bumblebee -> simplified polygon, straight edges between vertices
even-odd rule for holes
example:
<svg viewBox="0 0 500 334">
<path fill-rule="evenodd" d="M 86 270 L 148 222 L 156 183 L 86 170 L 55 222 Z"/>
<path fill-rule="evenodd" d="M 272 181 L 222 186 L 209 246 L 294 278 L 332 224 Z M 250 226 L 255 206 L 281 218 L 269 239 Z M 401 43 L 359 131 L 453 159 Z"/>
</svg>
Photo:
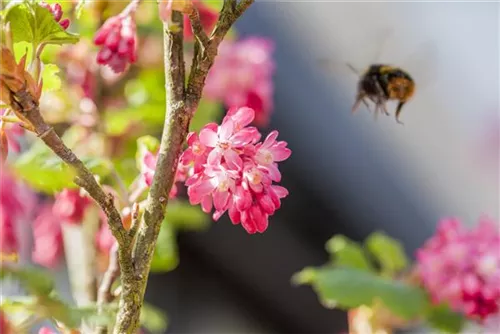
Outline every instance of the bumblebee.
<svg viewBox="0 0 500 334">
<path fill-rule="evenodd" d="M 369 109 L 366 99 L 368 99 L 375 103 L 375 118 L 380 108 L 386 115 L 389 115 L 386 106 L 386 102 L 390 100 L 394 100 L 399 102 L 397 106 L 395 115 L 397 123 L 404 124 L 398 119 L 402 110 L 403 105 L 411 99 L 415 91 L 415 83 L 412 77 L 404 70 L 400 68 L 388 65 L 380 64 L 373 64 L 361 75 L 358 83 L 356 100 L 352 108 L 352 113 L 356 112 L 360 104 L 363 103 Z M 348 64 L 351 69 L 355 70 L 352 66 Z"/>
</svg>

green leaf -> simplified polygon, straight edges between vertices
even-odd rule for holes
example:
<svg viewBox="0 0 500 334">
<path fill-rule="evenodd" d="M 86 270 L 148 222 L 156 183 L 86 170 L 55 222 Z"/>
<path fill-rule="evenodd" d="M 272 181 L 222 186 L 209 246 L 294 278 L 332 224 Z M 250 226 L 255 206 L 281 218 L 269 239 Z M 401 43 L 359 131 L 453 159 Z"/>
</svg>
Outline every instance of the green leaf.
<svg viewBox="0 0 500 334">
<path fill-rule="evenodd" d="M 72 188 L 76 187 L 73 180 L 76 175 L 76 171 L 73 168 L 69 167 L 56 158 L 52 158 L 41 162 L 41 157 L 34 159 L 22 159 L 22 155 L 14 165 L 14 172 L 35 190 L 49 194 L 53 194 L 61 191 L 65 188 Z"/>
<path fill-rule="evenodd" d="M 151 272 L 168 272 L 176 268 L 179 262 L 178 251 L 175 231 L 173 228 L 172 224 L 165 220 L 162 223 L 159 234 L 157 243 L 156 244 L 151 265 Z"/>
<path fill-rule="evenodd" d="M 85 165 L 93 174 L 98 175 L 101 179 L 109 175 L 111 172 L 113 168 L 112 162 L 104 158 L 96 157 L 82 157 L 81 159 L 82 161 Z"/>
<path fill-rule="evenodd" d="M 144 126 L 159 128 L 164 121 L 164 110 L 165 106 L 157 103 L 148 103 L 138 107 L 134 107 L 117 110 L 107 110 L 104 118 L 107 135 L 118 136 L 125 134 L 129 129 L 130 125 L 139 123 Z"/>
<path fill-rule="evenodd" d="M 336 235 L 327 241 L 326 245 L 326 249 L 331 255 L 333 264 L 337 266 L 347 267 L 352 268 L 369 271 L 375 271 L 375 270 L 367 257 L 361 245 L 342 235 Z"/>
<path fill-rule="evenodd" d="M 367 248 L 374 256 L 380 264 L 382 272 L 389 275 L 392 275 L 406 268 L 410 262 L 407 256 L 401 243 L 381 232 L 376 232 L 371 234 L 365 242 Z"/>
<path fill-rule="evenodd" d="M 21 58 L 25 55 L 26 55 L 26 63 L 30 65 L 32 58 L 32 44 L 27 42 L 22 42 L 14 43 L 14 53 L 16 61 L 19 62 Z"/>
<path fill-rule="evenodd" d="M 439 305 L 430 307 L 426 317 L 427 322 L 434 328 L 447 333 L 460 333 L 462 329 L 465 324 L 465 320 L 464 316 L 459 313 L 452 311 L 448 306 L 444 305 Z"/>
<path fill-rule="evenodd" d="M 428 305 L 426 295 L 421 289 L 411 286 L 399 281 L 390 280 L 365 271 L 345 268 L 333 268 L 326 267 L 317 269 L 308 268 L 293 277 L 294 282 L 298 284 L 311 284 L 313 288 L 316 292 L 321 302 L 327 307 L 338 307 L 344 309 L 356 308 L 362 305 L 371 306 L 377 301 L 381 301 L 390 311 L 404 319 L 411 319 L 424 314 Z"/>
<path fill-rule="evenodd" d="M 217 118 L 222 115 L 223 109 L 220 103 L 212 101 L 205 99 L 201 99 L 197 110 L 190 124 L 190 131 L 198 131 L 204 126 L 208 123 L 217 121 Z"/>
<path fill-rule="evenodd" d="M 195 230 L 204 230 L 210 226 L 209 221 L 206 214 L 202 211 L 200 207 L 191 205 L 189 202 L 180 200 L 171 200 L 168 204 L 166 214 L 168 220 L 176 229 Z"/>
<path fill-rule="evenodd" d="M 149 304 L 144 303 L 141 310 L 140 319 L 140 323 L 149 331 L 153 333 L 164 333 L 168 326 L 168 318 L 166 314 L 161 310 Z"/>
<path fill-rule="evenodd" d="M 76 43 L 79 39 L 78 35 L 70 33 L 64 30 L 54 18 L 50 11 L 36 3 L 28 1 L 18 2 L 6 9 L 6 22 L 10 22 L 11 29 L 14 42 L 26 41 L 36 45 L 45 44 L 59 44 Z"/>
<path fill-rule="evenodd" d="M 43 81 L 43 91 L 52 91 L 59 90 L 61 87 L 61 80 L 59 76 L 57 74 L 60 70 L 58 66 L 54 64 L 44 64 L 43 67 L 42 77 Z"/>
<path fill-rule="evenodd" d="M 0 278 L 5 279 L 3 278 L 9 277 L 13 278 L 17 280 L 28 290 L 33 294 L 39 296 L 47 296 L 51 293 L 54 288 L 54 283 L 52 279 L 46 271 L 36 268 L 19 268 L 6 265 L 2 265 L 0 268 Z"/>
</svg>

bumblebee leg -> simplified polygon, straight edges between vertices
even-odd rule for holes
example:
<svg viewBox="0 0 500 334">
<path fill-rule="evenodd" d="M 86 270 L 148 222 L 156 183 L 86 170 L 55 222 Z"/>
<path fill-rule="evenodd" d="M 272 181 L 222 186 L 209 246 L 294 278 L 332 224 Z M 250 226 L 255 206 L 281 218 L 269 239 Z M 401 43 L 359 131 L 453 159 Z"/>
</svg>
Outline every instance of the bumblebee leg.
<svg viewBox="0 0 500 334">
<path fill-rule="evenodd" d="M 395 113 L 397 123 L 401 124 L 401 125 L 405 124 L 399 120 L 400 114 L 402 110 L 402 108 L 405 103 L 406 102 L 400 101 L 398 105 L 396 111 L 396 115 Z"/>
<path fill-rule="evenodd" d="M 363 93 L 359 93 L 356 98 L 356 100 L 352 107 L 351 113 L 355 113 L 359 107 L 359 106 L 361 102 L 364 103 L 368 108 L 366 101 L 364 99 L 366 95 Z"/>
<path fill-rule="evenodd" d="M 384 102 L 382 105 L 381 103 L 382 109 L 385 115 L 389 116 L 390 115 L 388 111 L 387 110 L 386 104 Z"/>
</svg>

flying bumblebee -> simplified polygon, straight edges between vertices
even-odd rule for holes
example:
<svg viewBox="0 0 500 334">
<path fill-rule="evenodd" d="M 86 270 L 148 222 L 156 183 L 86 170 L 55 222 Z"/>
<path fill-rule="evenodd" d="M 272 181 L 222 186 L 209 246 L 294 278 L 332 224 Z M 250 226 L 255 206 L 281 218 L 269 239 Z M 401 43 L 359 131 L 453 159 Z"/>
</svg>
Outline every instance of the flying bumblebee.
<svg viewBox="0 0 500 334">
<path fill-rule="evenodd" d="M 386 101 L 393 100 L 398 101 L 395 114 L 396 121 L 400 124 L 404 124 L 399 119 L 402 108 L 405 103 L 409 101 L 414 94 L 415 90 L 415 83 L 412 77 L 403 69 L 389 65 L 379 64 L 373 64 L 361 76 L 358 83 L 356 99 L 352 108 L 352 114 L 359 108 L 360 103 L 364 103 L 367 108 L 370 109 L 366 101 L 368 99 L 375 103 L 375 117 L 380 109 L 387 115 L 389 115 L 386 105 Z M 355 70 L 352 66 L 348 64 L 351 69 Z"/>
<path fill-rule="evenodd" d="M 361 102 L 365 105 L 369 111 L 372 111 L 368 103 L 370 101 L 374 103 L 374 117 L 377 118 L 379 112 L 390 115 L 387 109 L 387 103 L 393 101 L 397 102 L 395 113 L 396 123 L 403 124 L 400 119 L 401 113 L 404 105 L 410 101 L 414 96 L 416 91 L 416 83 L 419 82 L 419 87 L 423 86 L 422 82 L 426 82 L 428 87 L 428 81 L 436 73 L 434 66 L 437 54 L 436 46 L 434 42 L 430 42 L 419 45 L 418 52 L 412 52 L 403 62 L 405 69 L 401 67 L 392 65 L 388 62 L 382 62 L 378 60 L 383 51 L 383 47 L 394 32 L 393 28 L 389 28 L 374 32 L 380 37 L 371 39 L 383 39 L 377 44 L 378 48 L 377 54 L 364 72 L 357 69 L 349 63 L 344 63 L 342 67 L 346 66 L 357 75 L 357 89 L 354 102 L 352 106 L 351 112 L 354 113 L 359 109 Z M 327 59 L 321 59 L 320 62 L 323 66 L 333 66 L 338 68 L 339 64 L 334 61 Z M 414 76 L 415 74 L 418 74 L 416 82 Z"/>
</svg>

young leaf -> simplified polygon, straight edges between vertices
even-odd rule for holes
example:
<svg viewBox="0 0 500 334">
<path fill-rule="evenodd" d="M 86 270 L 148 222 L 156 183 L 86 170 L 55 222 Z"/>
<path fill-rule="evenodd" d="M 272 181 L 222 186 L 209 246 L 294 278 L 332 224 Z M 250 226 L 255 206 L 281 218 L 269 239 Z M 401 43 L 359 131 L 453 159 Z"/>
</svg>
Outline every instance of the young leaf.
<svg viewBox="0 0 500 334">
<path fill-rule="evenodd" d="M 451 310 L 448 306 L 444 305 L 438 305 L 430 307 L 426 315 L 426 319 L 429 324 L 434 328 L 447 333 L 460 333 L 465 323 L 465 319 L 464 316 Z"/>
<path fill-rule="evenodd" d="M 176 200 L 171 200 L 168 204 L 167 209 L 167 213 L 169 222 L 174 225 L 176 229 L 197 230 L 201 230 L 206 228 L 209 226 L 209 222 L 205 213 L 201 210 L 199 206 L 194 206 L 190 204 L 186 201 Z"/>
<path fill-rule="evenodd" d="M 43 69 L 42 75 L 43 83 L 43 91 L 52 91 L 59 90 L 61 87 L 61 80 L 59 76 L 57 74 L 60 70 L 58 66 L 54 64 L 44 64 Z"/>
<path fill-rule="evenodd" d="M 164 333 L 168 326 L 168 318 L 166 314 L 161 310 L 149 304 L 144 303 L 141 310 L 140 319 L 140 323 L 149 331 L 153 333 Z"/>
<path fill-rule="evenodd" d="M 34 268 L 17 268 L 5 265 L 0 266 L 0 278 L 3 279 L 6 277 L 10 277 L 15 279 L 19 281 L 25 288 L 33 294 L 39 296 L 45 296 L 49 295 L 52 291 L 54 287 L 54 283 L 51 277 L 44 271 L 40 269 Z"/>
<path fill-rule="evenodd" d="M 381 302 L 395 315 L 408 320 L 424 314 L 428 305 L 426 297 L 423 291 L 416 287 L 408 285 L 402 282 L 386 279 L 368 272 L 354 269 L 344 268 L 335 268 L 323 267 L 325 268 L 313 269 L 309 268 L 295 275 L 294 280 L 300 284 L 311 284 L 323 304 L 328 307 L 338 307 L 344 309 L 348 309 L 358 307 L 362 305 L 371 306 L 377 301 Z"/>
<path fill-rule="evenodd" d="M 76 43 L 79 39 L 78 35 L 70 33 L 63 29 L 55 19 L 49 10 L 33 2 L 25 1 L 23 2 L 17 2 L 6 9 L 6 22 L 10 22 L 10 25 L 14 42 L 26 41 L 35 45 L 46 44 L 59 44 Z"/>
<path fill-rule="evenodd" d="M 357 243 L 342 235 L 336 235 L 327 241 L 326 246 L 326 250 L 332 255 L 332 261 L 334 265 L 369 271 L 374 271 L 373 267 L 366 255 L 362 247 Z"/>
<path fill-rule="evenodd" d="M 381 232 L 375 232 L 364 242 L 367 248 L 374 256 L 380 264 L 383 273 L 390 275 L 394 274 L 406 268 L 410 262 L 407 256 L 401 243 Z"/>
<path fill-rule="evenodd" d="M 176 268 L 179 262 L 178 251 L 177 247 L 176 234 L 171 223 L 168 221 L 164 220 L 161 226 L 151 265 L 151 272 L 168 272 Z"/>
</svg>

